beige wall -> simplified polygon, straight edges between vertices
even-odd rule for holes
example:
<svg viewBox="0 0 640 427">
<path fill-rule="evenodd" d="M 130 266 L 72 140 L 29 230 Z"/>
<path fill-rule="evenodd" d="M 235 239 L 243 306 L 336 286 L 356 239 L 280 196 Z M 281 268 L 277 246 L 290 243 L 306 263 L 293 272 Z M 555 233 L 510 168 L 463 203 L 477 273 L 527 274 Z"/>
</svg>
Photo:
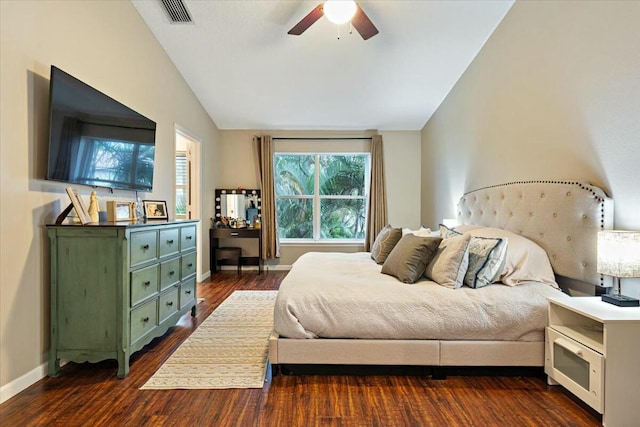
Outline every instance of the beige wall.
<svg viewBox="0 0 640 427">
<path fill-rule="evenodd" d="M 422 219 L 426 226 L 433 226 L 444 217 L 453 217 L 455 203 L 462 192 L 489 185 L 520 180 L 555 179 L 584 180 L 602 187 L 615 201 L 615 226 L 619 229 L 640 230 L 640 178 L 638 174 L 640 157 L 640 1 L 579 2 L 563 1 L 545 2 L 517 1 L 462 77 L 422 131 Z"/>
<path fill-rule="evenodd" d="M 48 132 L 48 92 L 50 65 L 57 66 L 157 122 L 156 172 L 154 178 L 154 193 L 142 194 L 143 198 L 166 199 L 173 210 L 174 125 L 178 124 L 201 140 L 201 158 L 206 160 L 202 173 L 202 211 L 205 218 L 213 211 L 213 189 L 216 185 L 215 166 L 218 131 L 132 5 L 124 1 L 0 1 L 1 130 L 0 157 L 1 164 L 0 227 L 0 388 L 2 399 L 39 378 L 44 372 L 41 367 L 48 351 L 49 279 L 48 241 L 44 224 L 51 223 L 68 203 L 63 184 L 43 180 L 46 167 Z M 117 192 L 113 196 L 99 190 L 103 210 L 107 198 L 133 199 L 132 192 Z M 205 245 L 204 266 L 203 271 L 208 271 L 208 245 Z M 86 198 L 91 188 L 77 188 Z"/>
<path fill-rule="evenodd" d="M 420 224 L 420 154 L 421 146 L 420 131 L 386 131 L 379 133 L 383 136 L 388 202 L 388 212 L 389 222 L 395 226 L 402 226 L 417 228 Z M 223 130 L 221 134 L 221 140 L 219 156 L 220 174 L 220 188 L 260 188 L 260 180 L 257 153 L 252 143 L 253 135 L 268 134 L 274 137 L 309 137 L 370 137 L 374 132 L 300 131 L 267 131 Z M 312 246 L 283 244 L 281 248 L 281 257 L 277 260 L 267 262 L 273 268 L 289 266 L 302 254 L 309 251 L 331 251 L 352 252 L 364 250 L 362 246 L 317 244 Z M 250 255 L 254 250 L 248 241 L 240 246 Z"/>
</svg>

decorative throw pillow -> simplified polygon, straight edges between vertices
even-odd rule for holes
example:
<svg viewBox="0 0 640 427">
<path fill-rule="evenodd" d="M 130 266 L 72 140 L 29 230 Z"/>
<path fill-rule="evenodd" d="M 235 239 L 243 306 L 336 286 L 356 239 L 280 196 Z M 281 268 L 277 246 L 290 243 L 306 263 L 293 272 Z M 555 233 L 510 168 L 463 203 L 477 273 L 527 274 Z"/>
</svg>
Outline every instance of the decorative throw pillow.
<svg viewBox="0 0 640 427">
<path fill-rule="evenodd" d="M 469 252 L 468 248 L 471 238 L 470 234 L 465 234 L 443 239 L 441 242 L 434 257 L 426 267 L 425 276 L 430 279 L 443 286 L 454 289 L 462 287 L 469 261 Z"/>
<path fill-rule="evenodd" d="M 510 286 L 515 286 L 522 283 L 532 281 L 546 283 L 554 287 L 558 288 L 553 270 L 546 251 L 536 243 L 520 235 L 506 230 L 496 228 L 486 227 L 479 229 L 471 230 L 468 234 L 478 237 L 501 238 L 508 240 L 508 248 L 504 268 L 498 280 L 504 284 Z"/>
<path fill-rule="evenodd" d="M 388 256 L 382 267 L 382 273 L 394 276 L 404 283 L 415 283 L 423 274 L 427 265 L 433 257 L 442 239 L 438 237 L 424 237 L 416 236 L 410 233 L 402 237 L 399 242 L 395 246 Z"/>
<path fill-rule="evenodd" d="M 378 264 L 383 264 L 391 251 L 402 237 L 402 230 L 399 228 L 394 228 L 389 225 L 387 225 L 379 232 L 371 248 L 371 258 Z"/>
<path fill-rule="evenodd" d="M 472 236 L 469 245 L 469 262 L 466 274 L 464 280 L 464 285 L 474 288 L 482 287 L 490 284 L 498 280 L 502 272 L 506 261 L 507 245 L 507 240 L 500 238 L 492 238 L 476 237 Z M 443 225 L 440 225 L 441 236 L 446 239 L 462 234 Z"/>
<path fill-rule="evenodd" d="M 417 236 L 424 237 L 432 237 L 432 231 L 428 228 L 424 227 L 420 227 L 420 229 L 416 230 L 412 230 L 408 228 L 403 228 L 402 230 L 402 234 L 403 236 L 407 234 L 411 233 Z"/>
</svg>

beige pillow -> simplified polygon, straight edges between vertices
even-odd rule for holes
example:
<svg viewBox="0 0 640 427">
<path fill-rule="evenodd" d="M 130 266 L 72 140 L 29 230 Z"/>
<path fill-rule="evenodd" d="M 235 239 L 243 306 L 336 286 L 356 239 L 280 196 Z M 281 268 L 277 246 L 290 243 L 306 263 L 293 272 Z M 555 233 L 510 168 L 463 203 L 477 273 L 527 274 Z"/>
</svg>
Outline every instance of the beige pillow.
<svg viewBox="0 0 640 427">
<path fill-rule="evenodd" d="M 402 231 L 403 236 L 407 234 L 411 233 L 417 236 L 424 237 L 432 237 L 432 232 L 429 228 L 421 227 L 420 229 L 416 230 L 412 230 L 408 228 L 403 228 Z"/>
<path fill-rule="evenodd" d="M 402 230 L 399 228 L 394 228 L 389 225 L 387 225 L 379 232 L 371 248 L 371 258 L 378 264 L 383 264 L 391 251 L 402 237 Z"/>
<path fill-rule="evenodd" d="M 441 242 L 434 257 L 426 267 L 425 276 L 430 279 L 443 286 L 454 289 L 462 287 L 467 269 L 469 255 L 468 248 L 471 238 L 470 234 L 465 234 L 445 239 Z"/>
<path fill-rule="evenodd" d="M 413 283 L 420 278 L 423 274 L 427 265 L 433 257 L 442 239 L 438 237 L 424 237 L 416 236 L 410 233 L 402 237 L 388 256 L 382 267 L 382 273 L 394 276 L 404 283 Z"/>
</svg>

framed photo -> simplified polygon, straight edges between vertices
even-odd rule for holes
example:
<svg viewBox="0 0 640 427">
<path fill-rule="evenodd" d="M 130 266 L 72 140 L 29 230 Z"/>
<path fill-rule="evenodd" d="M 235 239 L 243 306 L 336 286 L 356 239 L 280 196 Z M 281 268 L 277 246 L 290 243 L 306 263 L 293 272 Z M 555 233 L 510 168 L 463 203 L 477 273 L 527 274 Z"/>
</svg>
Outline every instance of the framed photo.
<svg viewBox="0 0 640 427">
<path fill-rule="evenodd" d="M 152 220 L 157 219 L 161 219 L 168 220 L 167 206 L 165 201 L 143 200 L 144 211 L 146 218 Z"/>
<path fill-rule="evenodd" d="M 84 202 L 78 192 L 71 187 L 66 187 L 66 191 L 71 202 L 76 212 L 78 217 L 81 224 L 86 224 L 92 222 L 87 210 L 86 206 Z"/>
<path fill-rule="evenodd" d="M 133 203 L 128 201 L 107 201 L 107 220 L 111 222 L 122 221 L 131 221 L 136 220 L 135 209 Z"/>
</svg>

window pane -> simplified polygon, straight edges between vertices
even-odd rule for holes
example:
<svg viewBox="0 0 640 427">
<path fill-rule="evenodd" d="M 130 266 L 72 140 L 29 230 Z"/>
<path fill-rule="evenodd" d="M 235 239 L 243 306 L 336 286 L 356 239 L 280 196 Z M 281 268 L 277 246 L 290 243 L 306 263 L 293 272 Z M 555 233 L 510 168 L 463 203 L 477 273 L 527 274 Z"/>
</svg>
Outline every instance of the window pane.
<svg viewBox="0 0 640 427">
<path fill-rule="evenodd" d="M 187 164 L 186 153 L 176 153 L 176 185 L 187 185 Z"/>
<path fill-rule="evenodd" d="M 355 155 L 320 155 L 319 159 L 320 163 L 320 195 L 342 195 L 361 196 L 365 195 L 365 169 L 368 156 L 357 154 Z"/>
<path fill-rule="evenodd" d="M 365 225 L 365 199 L 321 199 L 321 213 L 320 238 L 337 239 L 363 239 L 365 233 L 364 229 Z"/>
<path fill-rule="evenodd" d="M 176 189 L 176 216 L 181 217 L 186 216 L 186 210 L 187 206 L 186 199 L 186 189 L 184 188 L 178 188 L 180 189 Z"/>
<path fill-rule="evenodd" d="M 274 156 L 274 163 L 276 195 L 313 195 L 314 189 L 314 180 L 315 160 L 314 155 L 278 154 Z"/>
<path fill-rule="evenodd" d="M 287 198 L 276 198 L 276 207 L 278 219 L 279 238 L 300 238 L 309 239 L 313 238 L 313 204 L 311 199 Z"/>
</svg>

